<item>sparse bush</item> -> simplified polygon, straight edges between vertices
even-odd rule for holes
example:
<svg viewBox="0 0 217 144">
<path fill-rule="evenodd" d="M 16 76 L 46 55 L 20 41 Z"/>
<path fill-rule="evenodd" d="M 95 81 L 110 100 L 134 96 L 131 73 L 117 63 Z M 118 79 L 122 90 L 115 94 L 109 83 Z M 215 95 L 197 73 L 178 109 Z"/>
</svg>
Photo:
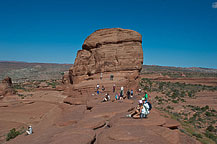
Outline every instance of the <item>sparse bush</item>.
<svg viewBox="0 0 217 144">
<path fill-rule="evenodd" d="M 198 138 L 202 138 L 202 135 L 198 133 L 193 133 L 192 135 Z"/>
<path fill-rule="evenodd" d="M 174 108 L 168 105 L 167 108 L 168 109 L 169 109 L 173 110 Z"/>
<path fill-rule="evenodd" d="M 215 142 L 217 142 L 217 136 L 216 136 L 210 132 L 208 131 L 207 130 L 204 134 L 206 137 L 211 139 Z"/>
<path fill-rule="evenodd" d="M 205 114 L 207 117 L 210 117 L 215 115 L 212 113 L 207 111 Z"/>
<path fill-rule="evenodd" d="M 10 141 L 8 140 L 12 139 L 21 134 L 18 130 L 17 132 L 15 128 L 13 128 L 13 130 L 12 128 L 8 134 L 7 133 L 6 141 Z"/>
<path fill-rule="evenodd" d="M 210 132 L 215 132 L 215 128 L 211 125 L 209 127 L 208 126 L 206 130 Z"/>
<path fill-rule="evenodd" d="M 172 100 L 173 103 L 178 103 L 178 101 L 176 100 Z"/>
</svg>

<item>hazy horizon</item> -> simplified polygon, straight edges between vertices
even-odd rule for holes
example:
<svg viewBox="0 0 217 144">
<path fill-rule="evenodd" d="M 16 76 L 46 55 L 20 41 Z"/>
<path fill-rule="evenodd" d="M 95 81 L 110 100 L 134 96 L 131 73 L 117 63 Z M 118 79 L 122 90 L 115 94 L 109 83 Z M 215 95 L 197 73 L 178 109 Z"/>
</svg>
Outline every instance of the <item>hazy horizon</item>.
<svg viewBox="0 0 217 144">
<path fill-rule="evenodd" d="M 116 1 L 112 0 L 108 1 L 102 1 L 96 0 L 90 1 L 52 0 L 41 0 L 35 1 L 21 0 L 19 1 L 11 0 L 0 2 L 0 16 L 1 20 L 0 27 L 0 61 L 22 61 L 24 62 L 73 64 L 78 50 L 82 49 L 82 45 L 87 36 L 99 29 L 117 27 L 134 30 L 140 33 L 143 37 L 143 42 L 142 44 L 144 56 L 144 65 L 174 66 L 177 67 L 194 67 L 213 68 L 217 69 L 217 2 L 214 0 L 185 0 L 181 1 L 165 0 L 157 0 L 153 1 L 145 0 L 136 0 Z"/>
<path fill-rule="evenodd" d="M 2 60 L 4 61 L 0 60 L 0 62 L 9 62 L 10 64 L 10 62 L 14 63 L 12 62 L 17 63 L 34 63 L 38 64 L 36 63 L 41 64 L 61 64 L 59 65 L 63 64 L 68 65 L 72 65 L 75 63 L 62 63 L 52 62 L 54 63 L 50 62 L 36 62 L 32 61 L 34 62 L 20 61 L 6 61 Z M 145 65 L 152 66 L 156 66 L 165 67 L 169 67 L 184 68 L 201 68 L 216 69 L 217 71 L 217 68 L 205 67 L 187 67 L 189 66 L 183 67 L 185 66 L 181 67 L 177 66 L 163 65 L 157 65 L 147 64 L 143 64 L 144 67 Z"/>
</svg>

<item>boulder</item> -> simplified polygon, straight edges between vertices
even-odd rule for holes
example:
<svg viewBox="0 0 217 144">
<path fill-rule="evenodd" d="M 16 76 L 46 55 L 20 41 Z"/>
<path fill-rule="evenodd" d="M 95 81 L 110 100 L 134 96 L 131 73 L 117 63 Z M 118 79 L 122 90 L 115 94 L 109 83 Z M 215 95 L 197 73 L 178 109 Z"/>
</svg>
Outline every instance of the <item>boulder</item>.
<svg viewBox="0 0 217 144">
<path fill-rule="evenodd" d="M 9 94 L 14 94 L 15 92 L 12 87 L 12 79 L 10 77 L 6 77 L 5 80 L 4 78 L 0 84 L 0 96 L 11 95 Z"/>
<path fill-rule="evenodd" d="M 78 83 L 83 80 L 90 76 L 98 73 L 122 71 L 140 71 L 143 63 L 142 37 L 138 32 L 132 30 L 117 28 L 111 28 L 107 29 L 102 29 L 96 31 L 86 38 L 82 47 L 82 50 L 79 50 L 73 66 L 69 71 L 69 73 L 65 75 L 63 79 L 64 83 L 68 83 L 65 81 L 67 80 L 72 84 Z"/>
<path fill-rule="evenodd" d="M 12 85 L 12 79 L 10 77 L 6 77 L 6 78 L 2 80 L 2 84 L 4 84 L 8 86 L 9 87 L 13 86 Z"/>
</svg>

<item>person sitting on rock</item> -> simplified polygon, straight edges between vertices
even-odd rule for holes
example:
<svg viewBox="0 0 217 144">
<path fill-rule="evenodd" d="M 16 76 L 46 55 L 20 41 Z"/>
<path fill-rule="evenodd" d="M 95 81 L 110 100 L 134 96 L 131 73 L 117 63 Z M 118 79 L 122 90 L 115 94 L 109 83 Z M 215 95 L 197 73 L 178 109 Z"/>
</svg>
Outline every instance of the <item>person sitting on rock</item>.
<svg viewBox="0 0 217 144">
<path fill-rule="evenodd" d="M 149 106 L 147 102 L 145 100 L 145 103 L 143 104 L 140 116 L 141 120 L 143 118 L 147 118 L 147 116 L 149 113 Z"/>
<path fill-rule="evenodd" d="M 116 92 L 115 99 L 115 100 L 119 100 L 119 97 L 117 93 Z"/>
<path fill-rule="evenodd" d="M 106 102 L 110 100 L 110 97 L 108 93 L 106 93 L 105 97 L 102 102 Z"/>
<path fill-rule="evenodd" d="M 27 135 L 31 135 L 33 133 L 32 126 L 29 126 L 27 132 L 26 130 Z"/>
<path fill-rule="evenodd" d="M 136 118 L 140 118 L 141 112 L 142 112 L 143 104 L 142 100 L 137 101 L 139 102 L 139 103 L 135 109 L 135 111 L 126 116 L 129 117 Z"/>
</svg>

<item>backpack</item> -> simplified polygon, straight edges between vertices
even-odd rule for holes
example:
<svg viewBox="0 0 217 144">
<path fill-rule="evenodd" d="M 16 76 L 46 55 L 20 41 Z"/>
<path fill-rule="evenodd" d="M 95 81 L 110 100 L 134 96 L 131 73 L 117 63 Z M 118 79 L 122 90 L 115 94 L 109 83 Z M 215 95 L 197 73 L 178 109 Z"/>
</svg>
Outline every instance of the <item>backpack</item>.
<svg viewBox="0 0 217 144">
<path fill-rule="evenodd" d="M 147 102 L 149 106 L 149 110 L 153 109 L 152 108 L 152 106 L 150 102 Z"/>
</svg>

